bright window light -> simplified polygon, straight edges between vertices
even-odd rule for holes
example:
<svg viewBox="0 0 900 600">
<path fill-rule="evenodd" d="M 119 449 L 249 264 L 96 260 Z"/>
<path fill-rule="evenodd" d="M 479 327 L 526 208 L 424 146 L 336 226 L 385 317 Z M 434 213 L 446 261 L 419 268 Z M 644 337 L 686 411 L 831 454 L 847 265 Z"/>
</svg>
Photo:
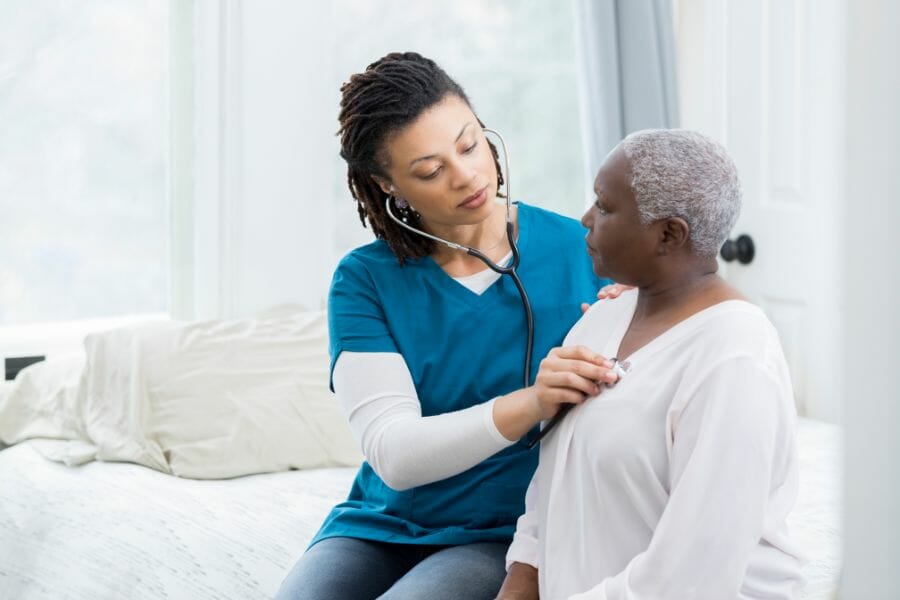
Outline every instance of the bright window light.
<svg viewBox="0 0 900 600">
<path fill-rule="evenodd" d="M 168 2 L 156 0 L 82 0 L 74 3 L 43 0 L 5 0 L 0 7 L 0 274 L 0 326 L 163 312 L 167 309 L 167 203 L 166 198 Z"/>
</svg>

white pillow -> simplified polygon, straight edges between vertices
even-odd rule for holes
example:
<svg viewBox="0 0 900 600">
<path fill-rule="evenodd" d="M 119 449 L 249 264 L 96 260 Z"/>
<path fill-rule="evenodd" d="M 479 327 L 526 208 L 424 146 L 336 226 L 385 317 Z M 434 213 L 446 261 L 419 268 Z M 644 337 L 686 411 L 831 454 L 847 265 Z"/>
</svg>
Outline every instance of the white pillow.
<svg viewBox="0 0 900 600">
<path fill-rule="evenodd" d="M 279 312 L 253 319 L 185 323 L 173 322 L 154 323 L 88 335 L 85 340 L 86 362 L 74 409 L 82 438 L 96 446 L 96 459 L 134 462 L 179 476 L 204 479 L 229 477 L 296 468 L 358 465 L 363 457 L 328 386 L 327 322 L 323 312 Z M 78 447 L 78 457 L 86 456 L 83 444 Z M 66 461 L 78 462 L 77 456 Z"/>
<path fill-rule="evenodd" d="M 35 437 L 69 440 L 83 437 L 78 396 L 80 380 L 85 362 L 83 354 L 76 353 L 50 357 L 44 361 L 33 364 L 20 371 L 15 380 L 0 388 L 0 442 L 10 445 Z"/>
</svg>

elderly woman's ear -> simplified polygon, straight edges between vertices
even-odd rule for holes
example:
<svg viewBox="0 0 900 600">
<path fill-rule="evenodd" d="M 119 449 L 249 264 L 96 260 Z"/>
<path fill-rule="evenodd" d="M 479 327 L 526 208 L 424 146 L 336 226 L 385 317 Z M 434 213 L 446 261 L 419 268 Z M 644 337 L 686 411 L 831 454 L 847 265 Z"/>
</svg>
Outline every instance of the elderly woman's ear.
<svg viewBox="0 0 900 600">
<path fill-rule="evenodd" d="M 658 253 L 668 255 L 684 250 L 689 249 L 690 228 L 687 222 L 683 219 L 679 217 L 670 217 L 659 222 L 660 230 L 660 239 L 658 249 Z"/>
</svg>

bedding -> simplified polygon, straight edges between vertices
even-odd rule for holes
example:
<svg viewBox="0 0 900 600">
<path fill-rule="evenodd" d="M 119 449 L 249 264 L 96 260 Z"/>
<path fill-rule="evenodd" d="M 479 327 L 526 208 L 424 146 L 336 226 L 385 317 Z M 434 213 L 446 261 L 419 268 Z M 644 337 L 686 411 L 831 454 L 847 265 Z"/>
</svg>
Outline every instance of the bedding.
<svg viewBox="0 0 900 600">
<path fill-rule="evenodd" d="M 133 462 L 181 477 L 215 479 L 300 468 L 359 465 L 362 455 L 328 386 L 327 320 L 324 311 L 303 311 L 287 306 L 252 318 L 190 322 L 164 321 L 88 334 L 81 354 L 52 358 L 24 369 L 6 395 L 0 397 L 0 441 L 10 445 L 35 437 L 69 440 L 47 452 L 47 457 L 72 465 L 92 460 Z"/>
<path fill-rule="evenodd" d="M 192 480 L 177 478 L 136 464 L 93 462 L 74 468 L 48 461 L 41 455 L 57 442 L 33 440 L 0 451 L 0 598 L 21 600 L 176 599 L 224 599 L 247 600 L 273 597 L 286 573 L 300 555 L 332 505 L 345 497 L 356 470 L 351 468 L 331 468 L 256 475 L 228 480 Z"/>
<path fill-rule="evenodd" d="M 330 468 L 255 475 L 226 480 L 186 480 L 133 464 L 96 461 L 73 468 L 46 460 L 42 454 L 55 452 L 53 440 L 30 440 L 0 451 L 0 598 L 21 600 L 100 599 L 270 599 L 332 505 L 345 498 L 355 472 L 353 468 Z M 799 502 L 789 521 L 793 532 L 804 547 L 810 560 L 803 570 L 808 581 L 802 599 L 830 600 L 835 593 L 840 562 L 840 430 L 832 425 L 801 418 L 799 432 L 801 486 Z"/>
</svg>

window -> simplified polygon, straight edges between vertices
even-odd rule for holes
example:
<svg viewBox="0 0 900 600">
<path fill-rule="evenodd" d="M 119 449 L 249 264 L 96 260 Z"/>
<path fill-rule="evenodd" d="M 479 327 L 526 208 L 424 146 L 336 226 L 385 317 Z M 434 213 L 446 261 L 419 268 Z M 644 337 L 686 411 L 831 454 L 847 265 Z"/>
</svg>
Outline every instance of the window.
<svg viewBox="0 0 900 600">
<path fill-rule="evenodd" d="M 503 134 L 510 149 L 512 197 L 578 218 L 583 211 L 588 183 L 584 181 L 583 152 L 579 111 L 573 3 L 536 0 L 443 0 L 413 3 L 399 0 L 337 0 L 334 6 L 337 30 L 334 119 L 336 129 L 340 85 L 353 73 L 361 71 L 370 63 L 391 51 L 415 51 L 435 60 L 463 87 L 482 121 Z M 355 223 L 355 206 L 349 199 L 344 161 L 336 168 L 335 193 L 339 200 L 337 222 Z M 370 239 L 371 233 L 358 227 L 342 227 L 336 239 L 338 255 Z"/>
<path fill-rule="evenodd" d="M 166 198 L 168 3 L 155 0 L 85 0 L 78 3 L 14 0 L 0 8 L 0 173 L 0 326 L 159 312 L 167 310 L 168 212 Z"/>
</svg>

